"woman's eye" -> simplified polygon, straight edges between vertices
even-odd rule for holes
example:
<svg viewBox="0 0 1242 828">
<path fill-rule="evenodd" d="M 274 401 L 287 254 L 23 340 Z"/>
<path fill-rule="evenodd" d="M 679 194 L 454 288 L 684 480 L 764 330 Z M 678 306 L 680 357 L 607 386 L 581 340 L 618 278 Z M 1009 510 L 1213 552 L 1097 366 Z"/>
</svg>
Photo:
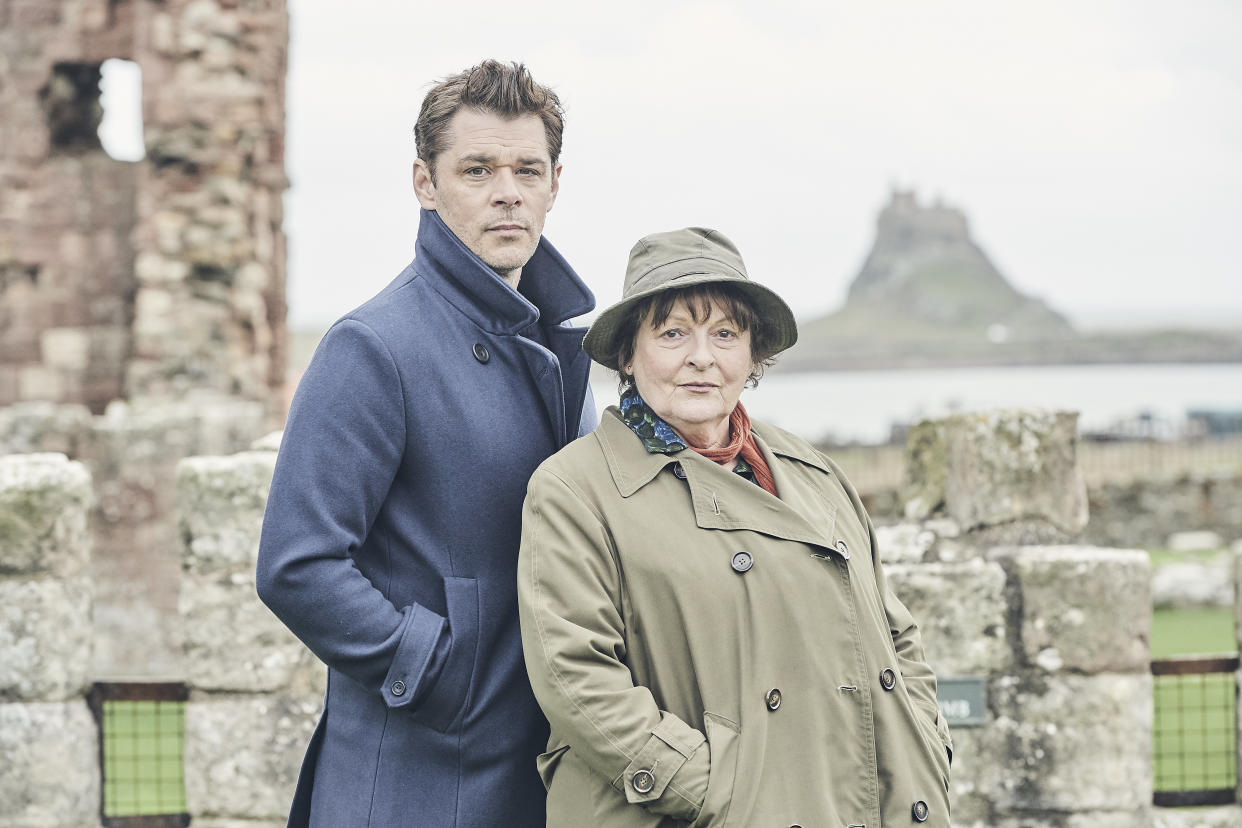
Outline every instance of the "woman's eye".
<svg viewBox="0 0 1242 828">
<path fill-rule="evenodd" d="M 660 336 L 667 339 L 673 339 L 680 335 L 680 330 L 676 329 L 669 329 L 664 331 Z"/>
<path fill-rule="evenodd" d="M 722 338 L 727 339 L 735 338 L 737 335 L 735 331 L 728 329 L 722 329 L 717 332 L 717 336 Z"/>
</svg>

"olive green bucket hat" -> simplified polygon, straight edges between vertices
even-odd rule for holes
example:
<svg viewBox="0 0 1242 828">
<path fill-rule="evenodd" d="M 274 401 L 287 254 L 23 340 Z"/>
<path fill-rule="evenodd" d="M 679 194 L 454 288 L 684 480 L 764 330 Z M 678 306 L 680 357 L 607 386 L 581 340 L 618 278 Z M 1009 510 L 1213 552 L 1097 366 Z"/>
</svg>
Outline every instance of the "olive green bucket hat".
<svg viewBox="0 0 1242 828">
<path fill-rule="evenodd" d="M 735 245 L 718 231 L 690 226 L 684 229 L 650 235 L 639 240 L 631 250 L 621 300 L 603 311 L 591 325 L 583 341 L 583 349 L 593 360 L 610 369 L 619 370 L 618 361 L 620 348 L 619 332 L 624 320 L 641 300 L 666 290 L 685 288 L 712 283 L 731 284 L 744 293 L 772 341 L 774 349 L 770 357 L 792 346 L 797 341 L 797 326 L 790 308 L 775 292 L 749 279 L 741 256 Z"/>
</svg>

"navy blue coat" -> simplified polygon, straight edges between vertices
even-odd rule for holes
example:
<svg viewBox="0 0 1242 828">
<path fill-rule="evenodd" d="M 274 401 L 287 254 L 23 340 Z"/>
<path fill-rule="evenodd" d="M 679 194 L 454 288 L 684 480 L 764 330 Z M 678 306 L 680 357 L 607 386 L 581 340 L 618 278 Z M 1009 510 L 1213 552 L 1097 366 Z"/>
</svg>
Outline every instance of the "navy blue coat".
<svg viewBox="0 0 1242 828">
<path fill-rule="evenodd" d="M 461 243 L 434 212 L 422 211 L 414 262 L 377 296 L 333 325 L 320 344 L 297 390 L 288 417 L 265 514 L 257 568 L 259 597 L 329 667 L 326 704 L 303 766 L 289 824 L 346 828 L 357 826 L 544 826 L 544 790 L 534 764 L 546 741 L 547 726 L 530 689 L 522 657 L 516 598 L 516 569 L 522 504 L 529 476 L 544 459 L 597 424 L 588 384 L 589 360 L 580 348 L 584 329 L 561 324 L 594 308 L 594 297 L 555 249 L 542 238 L 515 292 Z"/>
</svg>

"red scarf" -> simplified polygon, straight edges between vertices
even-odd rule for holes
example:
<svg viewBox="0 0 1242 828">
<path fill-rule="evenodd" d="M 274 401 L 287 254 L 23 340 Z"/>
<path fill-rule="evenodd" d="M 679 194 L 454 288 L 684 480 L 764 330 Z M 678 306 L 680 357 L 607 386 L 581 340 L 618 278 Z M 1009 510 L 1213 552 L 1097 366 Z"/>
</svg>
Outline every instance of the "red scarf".
<svg viewBox="0 0 1242 828">
<path fill-rule="evenodd" d="M 730 415 L 730 443 L 722 448 L 700 448 L 686 440 L 688 446 L 706 458 L 718 463 L 727 463 L 740 455 L 750 466 L 754 474 L 756 483 L 773 495 L 778 496 L 771 471 L 756 443 L 751 430 L 751 421 L 740 400 Z"/>
</svg>

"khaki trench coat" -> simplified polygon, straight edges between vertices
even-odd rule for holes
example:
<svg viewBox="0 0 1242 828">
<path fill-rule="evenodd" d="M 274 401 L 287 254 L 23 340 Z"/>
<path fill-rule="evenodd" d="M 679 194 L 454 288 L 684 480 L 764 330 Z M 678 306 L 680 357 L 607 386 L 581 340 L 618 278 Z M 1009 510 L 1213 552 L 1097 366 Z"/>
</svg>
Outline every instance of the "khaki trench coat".
<svg viewBox="0 0 1242 828">
<path fill-rule="evenodd" d="M 772 471 L 780 498 L 689 450 L 673 455 L 649 454 L 611 407 L 596 432 L 576 441 L 543 463 L 530 482 L 524 508 L 518 591 L 524 651 L 534 693 L 552 725 L 548 751 L 538 761 L 548 793 L 548 827 L 790 826 L 947 826 L 950 743 L 914 619 L 887 587 L 871 525 L 855 491 L 833 462 L 804 441 L 773 427 L 753 424 L 756 440 Z"/>
</svg>

